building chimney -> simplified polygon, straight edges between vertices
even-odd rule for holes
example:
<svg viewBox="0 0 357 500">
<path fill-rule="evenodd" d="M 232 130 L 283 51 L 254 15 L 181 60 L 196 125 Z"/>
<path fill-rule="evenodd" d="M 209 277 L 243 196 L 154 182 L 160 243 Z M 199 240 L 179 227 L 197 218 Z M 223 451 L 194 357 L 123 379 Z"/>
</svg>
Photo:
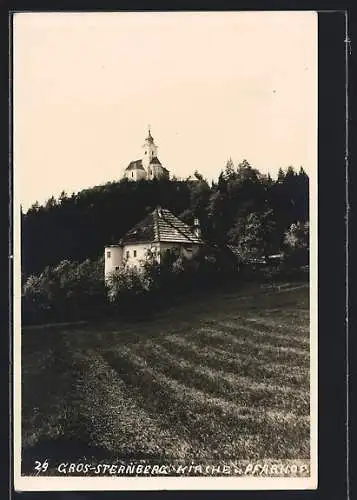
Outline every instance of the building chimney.
<svg viewBox="0 0 357 500">
<path fill-rule="evenodd" d="M 196 218 L 194 219 L 194 223 L 193 230 L 195 235 L 199 238 L 201 237 L 201 232 L 200 223 L 198 218 Z"/>
</svg>

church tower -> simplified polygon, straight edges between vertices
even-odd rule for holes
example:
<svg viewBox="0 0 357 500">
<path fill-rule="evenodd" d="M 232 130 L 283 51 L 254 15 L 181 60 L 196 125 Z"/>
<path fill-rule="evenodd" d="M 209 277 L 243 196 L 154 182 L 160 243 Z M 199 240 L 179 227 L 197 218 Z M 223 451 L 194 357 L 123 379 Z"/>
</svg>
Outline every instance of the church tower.
<svg viewBox="0 0 357 500">
<path fill-rule="evenodd" d="M 149 127 L 148 131 L 148 135 L 143 146 L 143 150 L 142 164 L 145 169 L 147 173 L 147 178 L 150 179 L 153 177 L 153 173 L 151 170 L 150 163 L 152 163 L 154 159 L 157 159 L 157 151 L 158 147 L 155 145 L 154 140 L 151 134 L 150 127 Z"/>
<path fill-rule="evenodd" d="M 157 156 L 157 152 L 158 148 L 155 144 L 149 126 L 148 135 L 143 146 L 143 154 L 141 159 L 131 161 L 124 171 L 124 177 L 131 181 L 152 180 L 162 178 L 170 179 L 170 172 L 163 166 Z"/>
</svg>

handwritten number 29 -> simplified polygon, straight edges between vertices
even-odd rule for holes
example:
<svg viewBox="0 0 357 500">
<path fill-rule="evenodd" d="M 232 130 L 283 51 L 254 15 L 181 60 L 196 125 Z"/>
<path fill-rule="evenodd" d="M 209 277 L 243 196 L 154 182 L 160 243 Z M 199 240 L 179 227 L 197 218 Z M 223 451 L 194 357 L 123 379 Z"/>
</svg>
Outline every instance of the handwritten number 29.
<svg viewBox="0 0 357 500">
<path fill-rule="evenodd" d="M 46 472 L 48 468 L 48 464 L 49 465 L 47 460 L 46 458 L 44 462 L 36 461 L 35 460 L 35 465 L 34 469 L 36 470 L 38 474 L 42 472 Z"/>
</svg>

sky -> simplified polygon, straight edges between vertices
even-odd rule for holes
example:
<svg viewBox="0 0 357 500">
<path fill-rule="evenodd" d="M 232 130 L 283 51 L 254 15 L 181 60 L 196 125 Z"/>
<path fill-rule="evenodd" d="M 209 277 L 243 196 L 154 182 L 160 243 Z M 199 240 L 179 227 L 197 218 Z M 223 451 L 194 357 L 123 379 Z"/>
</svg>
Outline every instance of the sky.
<svg viewBox="0 0 357 500">
<path fill-rule="evenodd" d="M 25 13 L 15 13 L 13 36 L 13 78 L 14 176 L 20 202 L 25 210 L 37 200 L 42 203 L 52 195 L 57 197 L 63 190 L 69 194 L 93 186 L 120 179 L 129 162 L 140 158 L 149 124 L 158 149 L 159 159 L 172 175 L 186 177 L 198 169 L 209 181 L 216 179 L 230 156 L 236 164 L 245 159 L 262 172 L 275 176 L 279 167 L 302 166 L 310 176 L 317 169 L 317 14 L 313 12 L 276 12 L 263 12 Z"/>
</svg>

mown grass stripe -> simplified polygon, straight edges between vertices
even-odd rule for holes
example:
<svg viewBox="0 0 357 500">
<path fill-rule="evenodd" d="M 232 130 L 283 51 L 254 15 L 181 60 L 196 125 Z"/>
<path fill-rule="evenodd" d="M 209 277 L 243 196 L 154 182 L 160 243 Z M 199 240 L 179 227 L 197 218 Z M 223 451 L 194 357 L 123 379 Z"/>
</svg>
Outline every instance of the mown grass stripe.
<svg viewBox="0 0 357 500">
<path fill-rule="evenodd" d="M 92 442 L 106 448 L 110 452 L 118 456 L 126 458 L 132 456 L 138 458 L 161 458 L 168 457 L 184 458 L 191 449 L 191 445 L 186 442 L 182 434 L 178 435 L 160 425 L 160 420 L 156 413 L 153 419 L 143 408 L 138 405 L 132 395 L 128 392 L 124 382 L 102 356 L 93 351 L 88 351 L 78 359 L 78 365 L 85 376 L 77 381 L 77 389 L 82 411 L 87 414 L 86 420 L 90 419 L 92 423 L 90 434 Z"/>
<path fill-rule="evenodd" d="M 271 315 L 268 319 L 265 315 L 252 317 L 246 316 L 242 321 L 247 324 L 253 324 L 258 327 L 268 331 L 282 331 L 290 338 L 294 338 L 298 341 L 307 342 L 309 337 L 309 321 L 304 320 L 304 321 L 300 323 L 296 321 L 287 322 L 278 317 L 275 319 Z"/>
<path fill-rule="evenodd" d="M 258 359 L 250 354 L 237 353 L 233 353 L 229 351 L 205 345 L 205 346 L 192 342 L 188 342 L 184 337 L 176 336 L 165 337 L 161 343 L 170 353 L 178 355 L 186 359 L 215 368 L 220 368 L 223 366 L 226 372 L 240 373 L 244 375 L 269 381 L 279 379 L 281 383 L 295 387 L 302 387 L 308 389 L 310 380 L 305 368 L 300 365 L 291 364 L 288 371 L 286 368 L 286 363 L 279 363 L 275 362 L 267 364 L 266 360 Z"/>
<path fill-rule="evenodd" d="M 231 332 L 240 333 L 239 327 L 237 327 L 227 322 L 218 322 L 211 328 L 201 328 L 197 331 L 199 335 L 203 334 L 211 338 L 222 338 L 222 340 L 239 345 L 246 344 L 250 346 L 258 347 L 263 350 L 276 353 L 283 352 L 304 358 L 308 357 L 308 350 L 296 347 L 281 345 L 281 341 L 273 336 L 266 338 L 267 342 L 265 342 L 260 338 L 259 344 L 251 331 L 249 336 L 245 335 L 241 338 Z M 278 343 L 273 341 L 278 340 Z"/>
<path fill-rule="evenodd" d="M 222 327 L 233 333 L 244 338 L 248 337 L 250 341 L 255 341 L 261 345 L 276 345 L 276 347 L 286 347 L 301 350 L 308 352 L 309 346 L 309 340 L 304 338 L 297 338 L 289 336 L 286 334 L 279 334 L 266 329 L 264 330 L 255 328 L 239 321 L 231 321 L 227 320 L 217 322 L 216 325 L 211 325 L 217 327 L 218 331 Z"/>
<path fill-rule="evenodd" d="M 248 338 L 238 338 L 230 333 L 231 329 L 221 326 L 219 331 L 215 328 L 201 327 L 191 336 L 196 341 L 203 343 L 205 345 L 209 344 L 216 346 L 221 346 L 234 352 L 248 353 L 263 359 L 268 359 L 270 362 L 273 361 L 283 360 L 287 362 L 293 361 L 306 364 L 307 365 L 309 361 L 309 353 L 303 350 L 295 348 L 275 346 L 267 343 L 260 343 L 258 344 Z"/>
<path fill-rule="evenodd" d="M 192 438 L 201 440 L 201 446 L 206 446 L 221 449 L 223 444 L 235 439 L 242 434 L 261 434 L 262 447 L 259 451 L 259 455 L 279 456 L 283 448 L 282 443 L 289 439 L 290 443 L 289 451 L 294 457 L 298 448 L 298 456 L 305 456 L 308 451 L 306 440 L 309 430 L 309 417 L 298 417 L 294 414 L 242 406 L 236 405 L 221 398 L 209 396 L 205 392 L 194 389 L 178 382 L 151 368 L 144 359 L 136 355 L 129 349 L 123 348 L 118 353 L 106 352 L 105 357 L 112 366 L 119 372 L 121 377 L 132 387 L 142 404 L 146 405 L 165 415 L 175 426 L 184 426 Z"/>
<path fill-rule="evenodd" d="M 307 414 L 309 410 L 309 400 L 307 392 L 299 389 L 284 385 L 276 379 L 268 382 L 258 381 L 254 378 L 240 375 L 238 373 L 226 372 L 221 366 L 220 369 L 195 364 L 182 358 L 172 355 L 163 347 L 148 342 L 143 346 L 136 346 L 135 352 L 149 362 L 152 368 L 157 368 L 166 375 L 184 383 L 190 387 L 195 387 L 213 395 L 221 395 L 227 400 L 254 407 L 264 404 L 265 408 L 279 408 L 284 411 L 293 410 L 298 414 Z"/>
<path fill-rule="evenodd" d="M 290 317 L 289 321 L 282 315 L 272 313 L 268 313 L 265 311 L 261 311 L 260 314 L 254 315 L 227 315 L 225 319 L 231 321 L 236 321 L 240 324 L 261 329 L 268 332 L 281 334 L 288 338 L 293 338 L 302 342 L 307 342 L 309 339 L 309 319 L 304 319 L 296 320 L 292 317 Z"/>
</svg>

